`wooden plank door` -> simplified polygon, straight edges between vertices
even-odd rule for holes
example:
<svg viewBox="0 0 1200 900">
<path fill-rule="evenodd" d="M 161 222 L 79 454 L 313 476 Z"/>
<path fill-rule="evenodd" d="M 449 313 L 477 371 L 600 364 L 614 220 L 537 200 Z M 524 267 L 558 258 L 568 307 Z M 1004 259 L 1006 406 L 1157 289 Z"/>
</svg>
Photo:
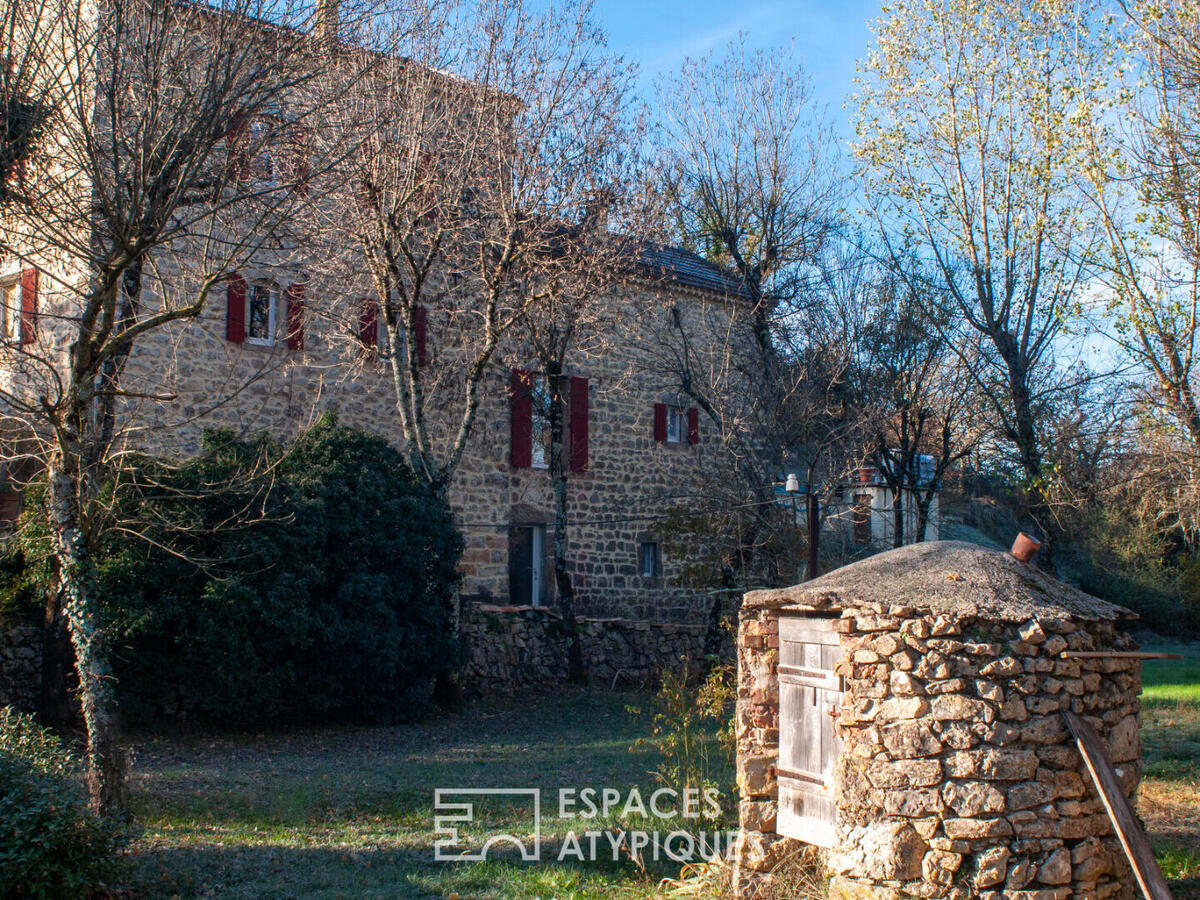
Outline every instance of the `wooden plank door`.
<svg viewBox="0 0 1200 900">
<path fill-rule="evenodd" d="M 841 649 L 831 619 L 784 616 L 780 620 L 780 660 L 778 668 L 780 707 L 779 727 L 780 753 L 777 769 L 779 800 L 777 826 L 779 834 L 824 847 L 833 847 L 836 835 L 836 803 L 833 784 L 836 760 L 841 751 L 841 741 L 835 733 L 835 714 L 842 701 L 842 678 L 833 671 L 841 656 Z"/>
</svg>

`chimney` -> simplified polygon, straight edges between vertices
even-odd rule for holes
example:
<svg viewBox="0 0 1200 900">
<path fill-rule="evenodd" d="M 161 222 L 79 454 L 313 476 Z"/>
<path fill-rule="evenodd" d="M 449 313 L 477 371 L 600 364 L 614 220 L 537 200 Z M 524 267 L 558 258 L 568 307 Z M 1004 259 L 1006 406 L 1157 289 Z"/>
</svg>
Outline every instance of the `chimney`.
<svg viewBox="0 0 1200 900">
<path fill-rule="evenodd" d="M 609 224 L 609 215 L 613 202 L 613 192 L 609 189 L 602 189 L 594 192 L 588 197 L 584 205 L 583 220 L 583 225 L 594 227 L 603 232 L 608 230 Z"/>
<path fill-rule="evenodd" d="M 339 32 L 339 10 L 340 0 L 315 0 L 314 33 L 320 40 L 331 45 L 337 43 Z"/>
</svg>

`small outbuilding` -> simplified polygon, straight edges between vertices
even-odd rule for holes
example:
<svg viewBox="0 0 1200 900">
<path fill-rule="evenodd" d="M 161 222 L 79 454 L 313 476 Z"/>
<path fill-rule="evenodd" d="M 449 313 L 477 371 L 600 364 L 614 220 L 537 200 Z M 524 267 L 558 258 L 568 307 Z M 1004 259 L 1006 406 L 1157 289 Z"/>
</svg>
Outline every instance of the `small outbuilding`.
<svg viewBox="0 0 1200 900">
<path fill-rule="evenodd" d="M 781 871 L 804 844 L 824 847 L 832 898 L 960 898 L 1053 900 L 1137 897 L 1137 887 L 1105 809 L 1063 717 L 1066 711 L 1093 725 L 1103 738 L 1125 795 L 1132 796 L 1140 777 L 1140 659 L 1121 655 L 1137 648 L 1120 626 L 1134 614 L 1064 584 L 1005 553 L 962 542 L 934 542 L 912 545 L 875 556 L 793 588 L 748 593 L 739 617 L 737 723 L 741 834 L 734 855 L 735 894 L 740 898 L 773 898 Z"/>
</svg>

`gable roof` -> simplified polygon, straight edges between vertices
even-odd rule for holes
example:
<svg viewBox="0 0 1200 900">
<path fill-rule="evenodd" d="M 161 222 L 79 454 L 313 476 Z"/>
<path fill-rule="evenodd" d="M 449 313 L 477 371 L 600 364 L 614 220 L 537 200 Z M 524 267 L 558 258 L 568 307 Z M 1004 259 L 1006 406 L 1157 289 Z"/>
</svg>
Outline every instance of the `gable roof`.
<svg viewBox="0 0 1200 900">
<path fill-rule="evenodd" d="M 740 279 L 730 272 L 704 259 L 695 253 L 676 247 L 668 247 L 640 239 L 633 249 L 635 273 L 651 279 L 668 281 L 683 286 L 709 291 L 730 297 L 747 300 L 752 298 Z"/>
</svg>

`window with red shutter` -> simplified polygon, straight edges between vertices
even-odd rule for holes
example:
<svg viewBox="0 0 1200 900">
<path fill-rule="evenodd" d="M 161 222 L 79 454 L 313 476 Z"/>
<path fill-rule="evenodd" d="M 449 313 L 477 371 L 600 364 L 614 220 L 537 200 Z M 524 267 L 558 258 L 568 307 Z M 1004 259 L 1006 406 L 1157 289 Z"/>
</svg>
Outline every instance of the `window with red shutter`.
<svg viewBox="0 0 1200 900">
<path fill-rule="evenodd" d="M 583 471 L 587 469 L 589 461 L 589 444 L 588 440 L 589 424 L 589 382 L 587 378 L 579 377 L 571 377 L 569 384 L 570 426 L 570 468 L 574 471 Z"/>
<path fill-rule="evenodd" d="M 513 369 L 510 381 L 510 408 L 511 414 L 510 455 L 512 468 L 529 468 L 532 464 L 532 378 L 528 371 Z"/>
<path fill-rule="evenodd" d="M 688 432 L 688 441 L 689 445 L 695 445 L 699 443 L 699 409 L 696 407 L 690 407 L 687 412 Z"/>
<path fill-rule="evenodd" d="M 245 341 L 245 321 L 247 302 L 247 285 L 245 280 L 239 273 L 235 273 L 228 279 L 227 288 L 226 335 L 228 341 L 241 344 Z"/>
<path fill-rule="evenodd" d="M 248 121 L 245 116 L 239 115 L 232 120 L 226 135 L 227 155 L 231 177 L 239 181 L 248 181 L 251 176 L 251 165 L 249 139 Z"/>
<path fill-rule="evenodd" d="M 309 136 L 305 129 L 297 127 L 289 136 L 288 145 L 288 176 L 291 182 L 295 184 L 301 195 L 308 195 L 308 180 L 310 175 L 309 148 Z"/>
<path fill-rule="evenodd" d="M 21 282 L 20 344 L 29 344 L 36 340 L 38 309 L 39 271 L 35 268 L 27 268 L 22 271 Z"/>
<path fill-rule="evenodd" d="M 378 332 L 379 306 L 377 302 L 369 298 L 364 298 L 361 302 L 359 329 L 359 340 L 365 348 L 374 348 L 378 346 Z"/>
<path fill-rule="evenodd" d="M 659 403 L 654 405 L 654 440 L 657 442 L 665 442 L 667 439 L 667 428 L 668 406 L 664 403 Z"/>
<path fill-rule="evenodd" d="M 287 291 L 287 348 L 293 350 L 304 350 L 305 344 L 305 301 L 306 285 L 302 282 L 289 284 Z"/>
</svg>

